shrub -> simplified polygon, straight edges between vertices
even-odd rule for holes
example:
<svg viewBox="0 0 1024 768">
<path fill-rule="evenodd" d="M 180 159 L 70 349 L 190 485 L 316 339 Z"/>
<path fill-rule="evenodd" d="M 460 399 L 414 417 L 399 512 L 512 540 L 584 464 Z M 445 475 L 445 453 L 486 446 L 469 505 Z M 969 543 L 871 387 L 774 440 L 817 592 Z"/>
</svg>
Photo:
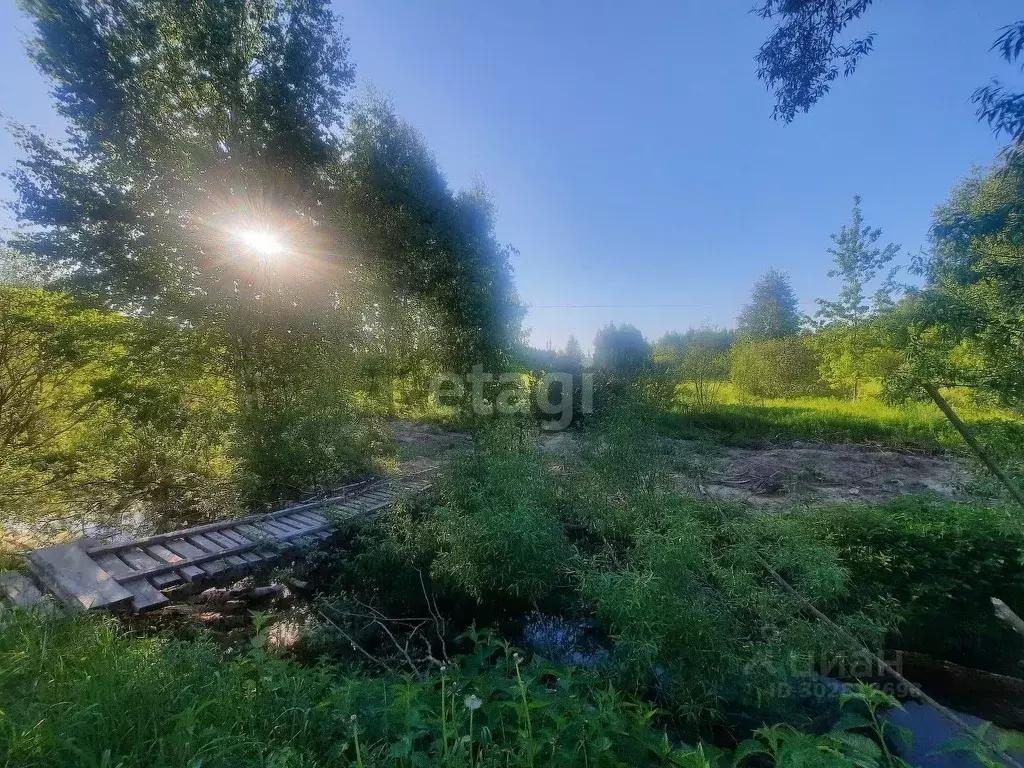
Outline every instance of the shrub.
<svg viewBox="0 0 1024 768">
<path fill-rule="evenodd" d="M 664 465 L 649 429 L 652 411 L 641 401 L 626 401 L 583 432 L 580 442 L 579 461 L 568 462 L 565 471 L 566 521 L 577 534 L 577 545 L 598 551 L 613 558 L 623 557 L 647 533 L 663 530 L 666 522 L 670 488 Z"/>
<path fill-rule="evenodd" d="M 676 371 L 690 398 L 698 408 L 707 408 L 718 404 L 722 387 L 729 376 L 730 361 L 729 354 L 701 346 L 693 346 L 682 355 Z"/>
<path fill-rule="evenodd" d="M 432 521 L 436 555 L 430 572 L 438 581 L 481 600 L 487 597 L 503 597 L 524 605 L 544 595 L 564 581 L 571 551 L 557 513 L 557 497 L 545 456 L 535 447 L 536 435 L 525 436 L 521 426 L 512 422 L 494 426 L 484 440 L 484 445 L 453 463 L 441 485 L 439 504 Z"/>
<path fill-rule="evenodd" d="M 820 358 L 804 338 L 797 337 L 771 340 L 742 342 L 733 348 L 730 374 L 732 382 L 742 394 L 756 398 L 787 398 L 823 394 L 826 389 L 819 374 Z"/>
<path fill-rule="evenodd" d="M 155 528 L 232 511 L 236 504 L 234 489 L 238 469 L 228 454 L 233 424 L 233 402 L 218 365 L 218 351 L 203 334 L 154 319 L 140 319 L 82 306 L 69 295 L 45 290 L 0 286 L 0 441 L 0 517 L 43 538 L 90 524 Z"/>
<path fill-rule="evenodd" d="M 692 723 L 741 711 L 800 721 L 795 675 L 812 672 L 814 663 L 829 658 L 843 658 L 853 650 L 802 610 L 768 575 L 756 557 L 764 557 L 813 603 L 826 609 L 835 607 L 846 591 L 846 574 L 834 553 L 795 529 L 779 530 L 758 518 L 727 506 L 678 500 L 667 513 L 670 523 L 664 531 L 647 535 L 618 569 L 587 571 L 582 593 L 593 602 L 598 617 L 609 629 L 615 642 L 613 655 L 623 684 L 654 690 L 666 706 Z M 875 640 L 881 639 L 875 618 L 854 611 L 836 620 L 857 627 L 859 631 L 874 627 Z"/>
<path fill-rule="evenodd" d="M 1024 639 L 995 618 L 989 598 L 998 597 L 1019 612 L 1024 608 L 1024 530 L 1014 512 L 962 505 L 908 496 L 880 507 L 840 506 L 792 517 L 792 525 L 804 526 L 834 546 L 851 577 L 850 604 L 892 597 L 899 603 L 900 629 L 890 640 L 893 646 L 996 672 L 1019 675 L 1024 654 Z"/>
<path fill-rule="evenodd" d="M 258 502 L 297 497 L 311 492 L 329 489 L 371 470 L 374 457 L 382 452 L 382 430 L 374 420 L 348 402 L 344 392 L 328 380 L 295 384 L 283 384 L 264 392 L 240 410 L 237 453 L 245 472 L 245 490 L 250 500 Z"/>
</svg>

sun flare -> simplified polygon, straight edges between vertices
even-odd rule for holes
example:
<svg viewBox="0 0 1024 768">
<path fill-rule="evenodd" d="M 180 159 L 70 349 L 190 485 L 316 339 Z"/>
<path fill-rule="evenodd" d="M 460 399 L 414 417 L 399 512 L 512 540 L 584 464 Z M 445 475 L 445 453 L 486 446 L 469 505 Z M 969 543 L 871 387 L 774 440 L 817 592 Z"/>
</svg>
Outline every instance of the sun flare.
<svg viewBox="0 0 1024 768">
<path fill-rule="evenodd" d="M 238 239 L 255 252 L 264 256 L 272 256 L 281 253 L 284 249 L 283 244 L 273 235 L 265 231 L 250 229 L 238 231 Z"/>
</svg>

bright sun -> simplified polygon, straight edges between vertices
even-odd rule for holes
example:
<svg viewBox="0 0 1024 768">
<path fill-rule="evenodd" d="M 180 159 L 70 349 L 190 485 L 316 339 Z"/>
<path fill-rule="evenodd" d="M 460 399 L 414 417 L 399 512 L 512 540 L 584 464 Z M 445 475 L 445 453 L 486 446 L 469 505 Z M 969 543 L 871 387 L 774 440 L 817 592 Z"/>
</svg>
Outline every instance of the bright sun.
<svg viewBox="0 0 1024 768">
<path fill-rule="evenodd" d="M 254 251 L 264 256 L 272 256 L 277 254 L 284 250 L 284 247 L 280 241 L 271 234 L 265 231 L 255 230 L 243 230 L 238 233 L 239 239 L 246 245 Z"/>
</svg>

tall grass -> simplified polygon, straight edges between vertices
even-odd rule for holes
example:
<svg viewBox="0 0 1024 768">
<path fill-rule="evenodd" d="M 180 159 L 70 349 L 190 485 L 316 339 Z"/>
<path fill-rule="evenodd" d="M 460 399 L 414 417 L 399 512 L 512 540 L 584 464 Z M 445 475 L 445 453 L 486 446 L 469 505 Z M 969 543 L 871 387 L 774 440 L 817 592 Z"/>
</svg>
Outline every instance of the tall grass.
<svg viewBox="0 0 1024 768">
<path fill-rule="evenodd" d="M 684 438 L 710 438 L 725 444 L 743 446 L 791 441 L 846 442 L 874 444 L 930 450 L 943 449 L 964 450 L 963 440 L 933 403 L 916 401 L 893 406 L 872 395 L 854 401 L 825 397 L 768 400 L 757 402 L 741 402 L 732 388 L 726 388 L 727 395 L 718 406 L 698 409 L 686 406 L 686 397 L 659 415 L 658 428 L 669 436 Z M 1024 446 L 1024 419 L 1018 413 L 974 403 L 962 393 L 951 393 L 950 397 L 962 419 L 970 425 L 978 437 L 1006 455 L 1016 453 L 1018 446 Z"/>
<path fill-rule="evenodd" d="M 560 669 L 540 661 L 528 662 L 518 651 L 486 634 L 469 637 L 473 652 L 422 678 L 372 677 L 322 665 L 306 667 L 265 654 L 259 635 L 251 651 L 234 660 L 222 660 L 212 644 L 133 636 L 119 631 L 113 620 L 87 617 L 45 619 L 18 611 L 5 617 L 0 633 L 0 765 L 21 768 L 63 767 L 188 768 L 212 767 L 311 768 L 322 766 L 504 765 L 613 766 L 677 765 L 708 768 L 711 751 L 674 745 L 652 724 L 653 710 L 601 683 L 589 672 Z"/>
</svg>

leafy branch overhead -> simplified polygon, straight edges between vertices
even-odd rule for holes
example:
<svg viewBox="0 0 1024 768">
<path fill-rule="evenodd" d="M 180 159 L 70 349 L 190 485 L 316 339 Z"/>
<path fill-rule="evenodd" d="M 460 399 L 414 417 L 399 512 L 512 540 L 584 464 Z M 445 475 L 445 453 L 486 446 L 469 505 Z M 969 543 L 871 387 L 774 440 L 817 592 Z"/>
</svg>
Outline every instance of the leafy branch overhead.
<svg viewBox="0 0 1024 768">
<path fill-rule="evenodd" d="M 852 75 L 860 62 L 873 48 L 875 35 L 871 33 L 864 37 L 843 42 L 842 37 L 848 26 L 859 18 L 874 0 L 767 0 L 754 10 L 762 19 L 779 21 L 772 34 L 762 45 L 756 57 L 758 78 L 764 81 L 777 97 L 773 117 L 787 123 L 791 122 L 799 112 L 806 112 L 828 92 L 842 70 L 844 76 Z"/>
<path fill-rule="evenodd" d="M 775 28 L 756 54 L 757 76 L 776 97 L 772 117 L 786 123 L 792 122 L 799 113 L 805 113 L 830 91 L 836 80 L 853 74 L 861 62 L 874 48 L 876 33 L 850 35 L 850 28 L 866 14 L 875 0 L 764 0 L 753 9 L 760 18 L 776 22 Z M 977 106 L 978 119 L 988 124 L 997 135 L 1006 136 L 1014 145 L 1024 137 L 1024 94 L 1009 90 L 996 78 L 991 83 L 976 90 L 971 99 Z M 997 52 L 1007 63 L 1016 64 L 1024 51 L 1024 19 L 1004 27 L 990 50 Z M 971 13 L 970 6 L 964 6 L 963 13 Z"/>
</svg>

